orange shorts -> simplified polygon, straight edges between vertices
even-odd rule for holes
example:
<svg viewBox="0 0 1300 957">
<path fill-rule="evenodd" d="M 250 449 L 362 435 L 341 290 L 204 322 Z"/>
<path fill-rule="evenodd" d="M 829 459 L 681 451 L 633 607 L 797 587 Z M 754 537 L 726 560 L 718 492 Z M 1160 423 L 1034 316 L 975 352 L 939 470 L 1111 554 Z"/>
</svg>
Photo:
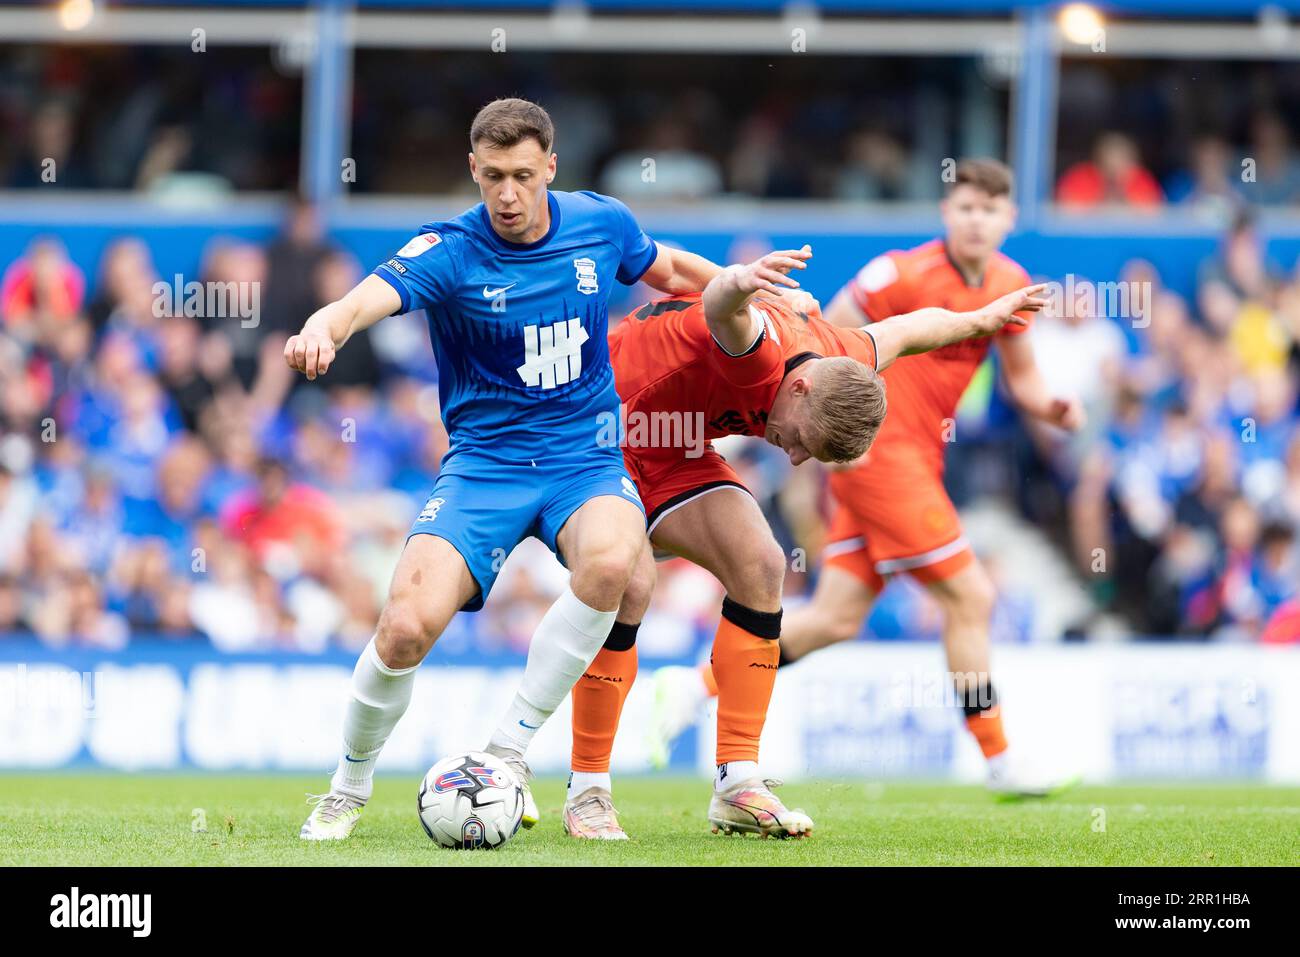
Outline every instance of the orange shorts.
<svg viewBox="0 0 1300 957">
<path fill-rule="evenodd" d="M 853 573 L 878 594 L 887 576 L 905 571 L 924 584 L 951 578 L 972 564 L 975 556 L 964 535 L 956 509 L 943 486 L 941 476 L 927 468 L 882 468 L 876 465 L 831 474 L 830 487 L 836 501 L 822 562 Z"/>
<path fill-rule="evenodd" d="M 695 499 L 723 488 L 735 488 L 750 494 L 734 470 L 708 442 L 702 455 L 693 458 L 685 456 L 681 449 L 624 449 L 625 466 L 636 484 L 647 516 L 648 534 L 653 534 L 655 527 L 669 513 Z"/>
</svg>

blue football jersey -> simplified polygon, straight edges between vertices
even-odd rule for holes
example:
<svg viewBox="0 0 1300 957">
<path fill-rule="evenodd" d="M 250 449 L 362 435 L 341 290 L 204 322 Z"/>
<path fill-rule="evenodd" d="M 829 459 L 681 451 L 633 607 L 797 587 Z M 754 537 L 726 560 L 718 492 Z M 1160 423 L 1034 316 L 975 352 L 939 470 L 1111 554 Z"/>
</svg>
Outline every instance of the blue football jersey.
<svg viewBox="0 0 1300 957">
<path fill-rule="evenodd" d="M 617 409 L 618 402 L 607 344 L 608 299 L 612 281 L 634 284 L 655 260 L 656 247 L 622 202 L 594 192 L 548 192 L 551 223 L 546 235 L 532 244 L 505 241 L 494 231 L 483 203 L 452 220 L 428 224 L 392 258 L 374 270 L 401 295 L 401 312 L 425 309 L 438 371 L 442 412 L 451 442 L 448 458 L 467 447 L 514 459 L 582 453 L 597 447 L 600 413 Z"/>
</svg>

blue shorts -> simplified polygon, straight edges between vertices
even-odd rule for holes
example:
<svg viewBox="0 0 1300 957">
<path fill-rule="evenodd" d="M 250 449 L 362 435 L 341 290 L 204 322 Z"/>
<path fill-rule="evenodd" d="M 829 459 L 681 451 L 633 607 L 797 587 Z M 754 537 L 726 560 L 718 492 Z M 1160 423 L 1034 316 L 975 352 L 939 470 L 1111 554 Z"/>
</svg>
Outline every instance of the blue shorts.
<svg viewBox="0 0 1300 957">
<path fill-rule="evenodd" d="M 576 467 L 571 460 L 555 462 L 509 463 L 470 452 L 459 452 L 452 467 L 443 470 L 408 536 L 431 534 L 447 540 L 461 554 L 479 587 L 479 594 L 463 606 L 463 611 L 480 611 L 507 557 L 519 542 L 532 535 L 540 539 L 563 562 L 556 539 L 567 519 L 591 498 L 608 495 L 629 499 L 645 512 L 635 486 L 624 467 L 621 454 L 597 456 Z"/>
</svg>

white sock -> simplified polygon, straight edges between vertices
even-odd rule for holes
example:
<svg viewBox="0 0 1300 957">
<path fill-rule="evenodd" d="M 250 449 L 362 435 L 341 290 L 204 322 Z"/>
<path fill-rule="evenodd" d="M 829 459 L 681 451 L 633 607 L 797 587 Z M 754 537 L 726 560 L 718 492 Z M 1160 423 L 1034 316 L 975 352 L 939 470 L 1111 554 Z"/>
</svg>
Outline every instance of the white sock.
<svg viewBox="0 0 1300 957">
<path fill-rule="evenodd" d="M 354 670 L 350 696 L 345 713 L 343 733 L 344 748 L 337 768 L 331 780 L 331 787 L 366 799 L 370 797 L 376 759 L 394 727 L 410 704 L 416 667 L 393 669 L 385 665 L 377 652 L 373 637 L 360 656 Z"/>
<path fill-rule="evenodd" d="M 612 791 L 611 776 L 609 772 L 580 772 L 571 770 L 568 783 L 567 798 L 571 799 L 583 793 L 590 788 L 595 787 L 601 788 L 608 792 Z"/>
<path fill-rule="evenodd" d="M 605 612 L 594 609 L 584 603 L 567 587 L 544 616 L 531 639 L 526 666 L 519 690 L 505 716 L 490 738 L 489 748 L 507 749 L 523 754 L 536 732 L 556 709 L 594 659 L 611 631 L 618 610 Z"/>
<path fill-rule="evenodd" d="M 759 776 L 758 763 L 748 761 L 731 761 L 717 766 L 715 781 L 715 792 L 721 792 L 743 781 Z"/>
<path fill-rule="evenodd" d="M 1003 774 L 1007 771 L 1009 762 L 1009 748 L 1007 748 L 997 754 L 991 756 L 986 759 L 988 769 L 991 775 L 999 775 Z"/>
</svg>

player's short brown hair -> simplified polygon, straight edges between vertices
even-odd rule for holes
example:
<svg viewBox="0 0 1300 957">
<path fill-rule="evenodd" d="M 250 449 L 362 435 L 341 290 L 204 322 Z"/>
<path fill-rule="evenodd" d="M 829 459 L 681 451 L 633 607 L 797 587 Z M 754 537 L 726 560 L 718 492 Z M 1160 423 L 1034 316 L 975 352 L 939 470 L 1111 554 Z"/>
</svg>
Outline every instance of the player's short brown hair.
<svg viewBox="0 0 1300 957">
<path fill-rule="evenodd" d="M 471 126 L 470 134 L 471 150 L 482 142 L 498 148 L 509 148 L 528 138 L 534 138 L 545 152 L 550 152 L 553 143 L 554 128 L 551 118 L 545 109 L 536 103 L 518 98 L 502 98 L 489 103 L 478 112 Z"/>
<path fill-rule="evenodd" d="M 1005 196 L 1011 197 L 1013 182 L 1013 174 L 1007 165 L 998 160 L 989 158 L 967 158 L 958 162 L 952 188 L 962 185 L 969 185 L 982 191 L 992 197 Z"/>
<path fill-rule="evenodd" d="M 813 369 L 812 388 L 808 395 L 810 424 L 820 439 L 821 448 L 817 457 L 822 460 L 842 463 L 857 460 L 869 449 L 885 417 L 887 406 L 885 383 L 881 377 L 868 365 L 846 356 L 823 358 Z"/>
</svg>

